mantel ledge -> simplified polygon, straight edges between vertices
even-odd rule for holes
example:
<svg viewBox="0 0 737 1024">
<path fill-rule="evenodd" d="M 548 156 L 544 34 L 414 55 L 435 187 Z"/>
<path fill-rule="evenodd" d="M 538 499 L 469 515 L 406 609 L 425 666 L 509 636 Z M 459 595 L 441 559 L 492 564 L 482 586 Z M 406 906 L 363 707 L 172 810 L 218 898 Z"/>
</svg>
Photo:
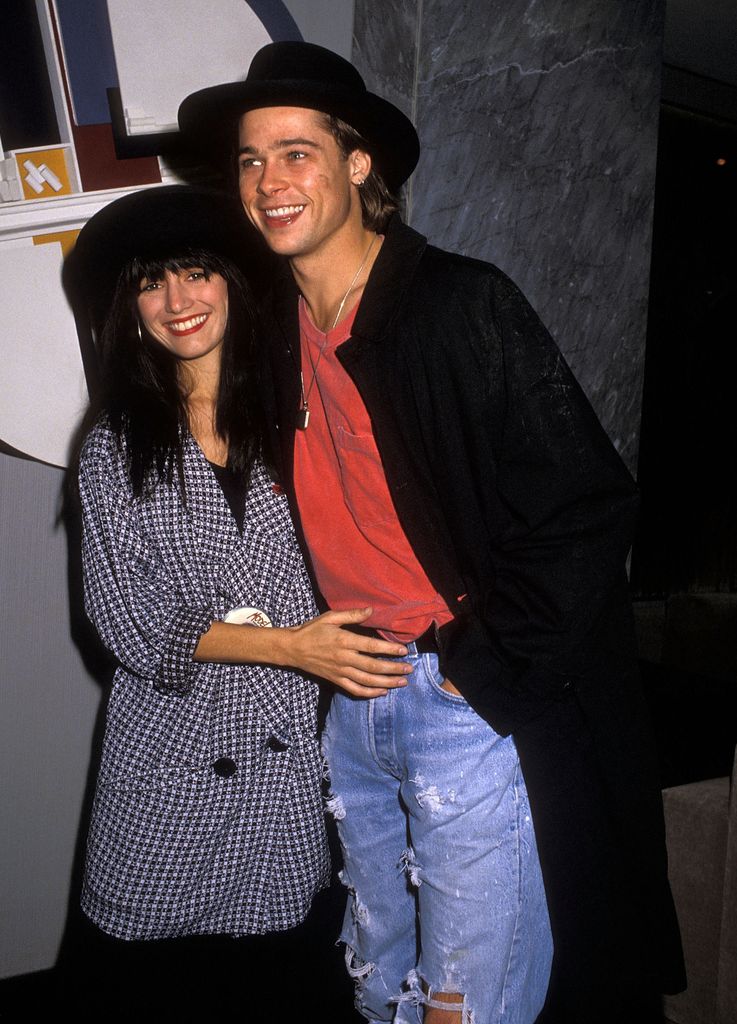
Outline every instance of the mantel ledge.
<svg viewBox="0 0 737 1024">
<path fill-rule="evenodd" d="M 0 204 L 0 243 L 27 238 L 37 235 L 79 229 L 97 212 L 110 202 L 138 189 L 126 187 L 115 189 L 78 193 L 62 197 L 34 200 L 25 200 Z"/>
</svg>

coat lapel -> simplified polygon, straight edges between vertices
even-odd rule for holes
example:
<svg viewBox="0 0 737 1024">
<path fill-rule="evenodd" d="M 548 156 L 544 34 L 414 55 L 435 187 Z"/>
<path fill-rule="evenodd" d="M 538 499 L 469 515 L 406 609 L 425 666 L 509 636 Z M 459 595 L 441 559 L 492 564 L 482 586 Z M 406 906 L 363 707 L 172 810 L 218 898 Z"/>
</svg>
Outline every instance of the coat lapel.
<svg viewBox="0 0 737 1024">
<path fill-rule="evenodd" d="M 351 342 L 361 339 L 369 340 L 382 337 L 393 322 L 403 299 L 414 278 L 416 270 L 427 246 L 426 238 L 404 224 L 398 214 L 394 214 L 387 227 L 385 240 L 374 263 L 359 306 L 353 328 Z"/>
</svg>

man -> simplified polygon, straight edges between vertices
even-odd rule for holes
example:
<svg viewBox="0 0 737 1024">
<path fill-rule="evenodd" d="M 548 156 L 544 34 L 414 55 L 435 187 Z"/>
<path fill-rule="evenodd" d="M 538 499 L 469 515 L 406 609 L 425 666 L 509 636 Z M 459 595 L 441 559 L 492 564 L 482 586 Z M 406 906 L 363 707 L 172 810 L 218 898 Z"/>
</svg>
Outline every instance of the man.
<svg viewBox="0 0 737 1024">
<path fill-rule="evenodd" d="M 331 609 L 369 607 L 363 631 L 345 632 L 355 671 L 339 679 L 324 738 L 350 896 L 342 937 L 360 1008 L 367 1020 L 522 1024 L 657 1020 L 660 991 L 679 987 L 683 965 L 666 876 L 660 798 L 638 691 L 624 568 L 636 506 L 634 485 L 553 343 L 519 292 L 497 268 L 435 249 L 399 220 L 392 194 L 414 170 L 420 148 L 413 126 L 394 106 L 369 93 L 349 62 L 311 43 L 276 43 L 256 54 L 246 79 L 189 96 L 179 112 L 183 130 L 213 148 L 237 128 L 240 194 L 247 216 L 286 265 L 270 303 L 270 354 L 275 390 L 277 451 L 295 519 L 320 592 Z M 405 648 L 412 674 L 404 680 L 386 657 Z"/>
</svg>

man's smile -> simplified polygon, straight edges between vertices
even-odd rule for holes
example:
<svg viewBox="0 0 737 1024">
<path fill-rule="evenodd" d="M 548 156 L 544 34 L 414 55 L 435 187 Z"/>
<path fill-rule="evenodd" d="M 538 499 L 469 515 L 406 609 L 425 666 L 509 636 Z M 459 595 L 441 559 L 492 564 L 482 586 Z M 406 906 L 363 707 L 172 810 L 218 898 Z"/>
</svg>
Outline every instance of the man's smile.
<svg viewBox="0 0 737 1024">
<path fill-rule="evenodd" d="M 305 210 L 305 204 L 298 205 L 287 205 L 274 208 L 268 208 L 261 210 L 266 219 L 272 223 L 289 224 Z"/>
</svg>

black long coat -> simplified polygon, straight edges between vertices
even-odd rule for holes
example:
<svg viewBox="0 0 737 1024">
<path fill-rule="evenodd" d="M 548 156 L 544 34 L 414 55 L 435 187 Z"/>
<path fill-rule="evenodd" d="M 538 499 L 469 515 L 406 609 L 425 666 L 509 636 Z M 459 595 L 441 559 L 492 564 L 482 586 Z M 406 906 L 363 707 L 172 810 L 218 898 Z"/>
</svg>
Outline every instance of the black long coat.
<svg viewBox="0 0 737 1024">
<path fill-rule="evenodd" d="M 661 798 L 635 666 L 634 638 L 624 568 L 637 509 L 636 487 L 551 338 L 516 287 L 494 266 L 436 249 L 394 217 L 370 276 L 351 335 L 337 353 L 368 409 L 386 476 L 400 521 L 429 578 L 456 615 L 440 632 L 441 667 L 479 714 L 501 734 L 514 733 L 530 795 L 555 943 L 555 957 L 548 1001 L 540 1021 L 566 1024 L 657 1019 L 658 993 L 683 987 L 683 970 L 677 926 L 667 881 Z M 299 403 L 299 340 L 295 288 L 286 276 L 274 292 L 271 355 L 275 395 L 276 446 L 298 531 L 300 522 L 292 484 L 294 422 Z"/>
</svg>

